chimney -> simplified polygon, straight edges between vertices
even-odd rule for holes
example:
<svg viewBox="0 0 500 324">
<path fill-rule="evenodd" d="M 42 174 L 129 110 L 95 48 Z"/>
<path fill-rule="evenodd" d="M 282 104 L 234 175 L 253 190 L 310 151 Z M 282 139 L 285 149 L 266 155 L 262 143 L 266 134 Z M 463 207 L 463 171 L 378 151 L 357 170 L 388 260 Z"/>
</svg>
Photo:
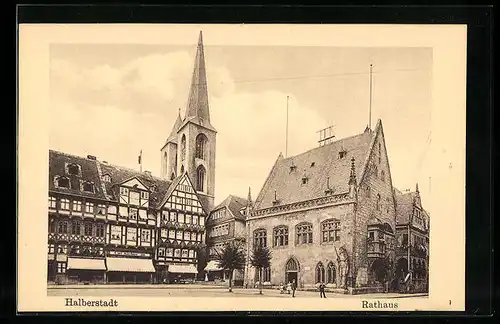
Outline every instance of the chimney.
<svg viewBox="0 0 500 324">
<path fill-rule="evenodd" d="M 151 171 L 146 171 L 148 170 L 144 171 L 144 173 L 150 176 L 151 176 Z"/>
<path fill-rule="evenodd" d="M 96 157 L 92 155 L 87 155 L 87 158 L 91 160 L 96 160 Z"/>
</svg>

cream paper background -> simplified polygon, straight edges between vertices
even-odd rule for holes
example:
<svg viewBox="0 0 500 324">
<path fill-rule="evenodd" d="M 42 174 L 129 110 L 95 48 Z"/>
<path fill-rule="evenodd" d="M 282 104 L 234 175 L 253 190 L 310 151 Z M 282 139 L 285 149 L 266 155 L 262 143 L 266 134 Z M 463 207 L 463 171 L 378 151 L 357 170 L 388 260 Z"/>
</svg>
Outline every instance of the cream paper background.
<svg viewBox="0 0 500 324">
<path fill-rule="evenodd" d="M 331 298 L 327 299 L 254 297 L 245 298 L 153 297 L 117 297 L 119 308 L 91 308 L 65 307 L 64 297 L 48 297 L 46 279 L 47 263 L 47 209 L 48 175 L 49 47 L 50 43 L 72 43 L 103 44 L 124 43 L 147 44 L 191 44 L 201 28 L 210 38 L 205 40 L 205 45 L 332 46 L 343 47 L 433 47 L 431 127 L 433 136 L 429 149 L 434 165 L 431 173 L 433 194 L 425 200 L 425 206 L 431 211 L 429 297 L 388 299 L 381 301 L 398 303 L 400 311 L 425 310 L 457 311 L 464 310 L 465 298 L 465 202 L 466 26 L 462 25 L 180 25 L 169 25 L 169 37 L 161 37 L 166 25 L 89 25 L 38 25 L 19 25 L 19 58 L 18 209 L 18 256 L 17 267 L 18 311 L 235 311 L 239 310 L 296 311 L 368 310 L 361 308 L 362 294 L 356 298 Z"/>
</svg>

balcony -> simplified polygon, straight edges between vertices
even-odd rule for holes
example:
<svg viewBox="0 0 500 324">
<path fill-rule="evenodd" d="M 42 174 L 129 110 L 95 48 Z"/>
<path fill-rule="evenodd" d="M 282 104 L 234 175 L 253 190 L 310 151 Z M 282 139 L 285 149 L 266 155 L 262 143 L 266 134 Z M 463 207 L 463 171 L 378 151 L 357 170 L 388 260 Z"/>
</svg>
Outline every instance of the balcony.
<svg viewBox="0 0 500 324">
<path fill-rule="evenodd" d="M 370 258 L 384 258 L 385 256 L 386 249 L 386 245 L 385 241 L 381 240 L 372 240 L 368 239 L 367 246 L 367 256 Z"/>
</svg>

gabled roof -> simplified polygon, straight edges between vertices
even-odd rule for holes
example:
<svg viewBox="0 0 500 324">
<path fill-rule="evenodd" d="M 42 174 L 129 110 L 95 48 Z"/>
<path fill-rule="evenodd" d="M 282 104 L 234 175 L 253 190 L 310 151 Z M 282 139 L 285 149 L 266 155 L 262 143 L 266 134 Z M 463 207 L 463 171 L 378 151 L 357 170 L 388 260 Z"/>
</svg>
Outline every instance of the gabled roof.
<svg viewBox="0 0 500 324">
<path fill-rule="evenodd" d="M 396 221 L 397 225 L 408 224 L 411 218 L 416 201 L 416 200 L 419 195 L 416 191 L 406 192 L 402 192 L 397 189 L 394 189 L 394 195 L 396 202 L 396 214 L 397 216 Z M 426 210 L 422 208 L 422 215 L 428 227 L 429 218 L 429 214 Z"/>
<path fill-rule="evenodd" d="M 155 208 L 161 200 L 170 186 L 171 182 L 167 180 L 153 176 L 148 173 L 135 170 L 98 161 L 103 175 L 108 173 L 111 177 L 111 182 L 104 182 L 104 185 L 111 200 L 118 201 L 118 185 L 130 179 L 136 178 L 148 188 L 150 189 L 150 203 L 152 208 Z M 152 192 L 151 189 L 156 185 L 156 191 Z"/>
<path fill-rule="evenodd" d="M 359 183 L 364 171 L 364 166 L 376 132 L 368 130 L 360 134 L 342 139 L 288 158 L 283 158 L 279 156 L 255 202 L 255 209 L 271 208 L 275 199 L 274 192 L 281 205 L 323 197 L 327 188 L 327 178 L 329 178 L 329 186 L 337 193 L 348 193 L 351 164 L 351 158 L 355 159 L 356 178 Z M 345 157 L 339 158 L 339 151 L 345 151 Z M 307 177 L 307 184 L 302 183 L 302 177 Z M 379 120 L 377 127 L 381 124 Z M 291 170 L 293 165 L 295 169 Z"/>
<path fill-rule="evenodd" d="M 242 214 L 241 213 L 241 209 L 247 206 L 248 200 L 243 198 L 232 195 L 229 195 L 227 198 L 215 207 L 214 207 L 212 211 L 218 210 L 219 209 L 223 207 L 226 207 L 231 213 L 234 217 L 238 219 L 244 220 L 247 218 Z"/>
<path fill-rule="evenodd" d="M 417 194 L 414 192 L 409 192 L 403 193 L 395 188 L 396 212 L 396 223 L 399 225 L 404 224 L 408 224 L 409 221 L 413 212 L 415 198 Z"/>
<path fill-rule="evenodd" d="M 170 186 L 171 182 L 164 179 L 153 176 L 148 173 L 139 171 L 102 162 L 96 159 L 91 159 L 69 154 L 53 150 L 49 150 L 49 189 L 50 191 L 76 195 L 84 197 L 91 197 L 111 201 L 117 201 L 119 190 L 118 185 L 130 179 L 136 178 L 150 190 L 150 206 L 155 209 L 158 202 L 160 202 Z M 60 188 L 56 188 L 54 184 L 54 176 L 64 176 L 70 179 L 70 189 Z M 79 165 L 81 169 L 81 176 L 77 176 L 67 175 L 65 168 L 66 163 L 73 163 Z M 80 191 L 80 180 L 93 182 L 95 193 L 89 193 Z M 111 178 L 111 182 L 104 182 L 101 177 L 108 174 Z M 156 190 L 151 192 L 152 186 L 156 186 Z"/>
<path fill-rule="evenodd" d="M 189 122 L 194 123 L 211 130 L 215 131 L 210 121 L 208 94 L 205 63 L 202 32 L 200 31 L 197 49 L 189 94 L 185 119 L 180 128 L 185 127 L 183 126 Z"/>
<path fill-rule="evenodd" d="M 87 158 L 51 150 L 49 150 L 49 191 L 57 192 L 101 199 L 106 199 L 106 196 L 101 185 L 100 178 L 97 166 L 97 161 Z M 56 176 L 63 176 L 68 178 L 70 183 L 70 189 L 56 187 L 54 182 Z M 81 175 L 76 176 L 67 174 L 66 169 L 66 164 L 75 164 L 79 166 L 81 170 Z M 86 192 L 80 190 L 80 181 L 88 181 L 94 183 L 94 193 Z"/>
</svg>

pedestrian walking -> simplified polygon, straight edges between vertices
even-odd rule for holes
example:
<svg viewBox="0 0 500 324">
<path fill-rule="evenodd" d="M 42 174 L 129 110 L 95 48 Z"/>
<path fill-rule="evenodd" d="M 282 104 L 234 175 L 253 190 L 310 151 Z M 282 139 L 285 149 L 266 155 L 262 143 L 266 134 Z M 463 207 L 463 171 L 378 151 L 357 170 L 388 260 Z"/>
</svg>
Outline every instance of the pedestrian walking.
<svg viewBox="0 0 500 324">
<path fill-rule="evenodd" d="M 292 281 L 292 288 L 291 286 L 292 290 L 292 297 L 295 297 L 295 293 L 297 286 L 295 279 Z"/>
<path fill-rule="evenodd" d="M 325 289 L 326 287 L 324 283 L 322 281 L 319 286 L 320 296 L 320 298 L 326 298 Z"/>
<path fill-rule="evenodd" d="M 291 294 L 292 286 L 291 282 L 288 282 L 286 289 L 287 289 L 287 294 Z"/>
</svg>

